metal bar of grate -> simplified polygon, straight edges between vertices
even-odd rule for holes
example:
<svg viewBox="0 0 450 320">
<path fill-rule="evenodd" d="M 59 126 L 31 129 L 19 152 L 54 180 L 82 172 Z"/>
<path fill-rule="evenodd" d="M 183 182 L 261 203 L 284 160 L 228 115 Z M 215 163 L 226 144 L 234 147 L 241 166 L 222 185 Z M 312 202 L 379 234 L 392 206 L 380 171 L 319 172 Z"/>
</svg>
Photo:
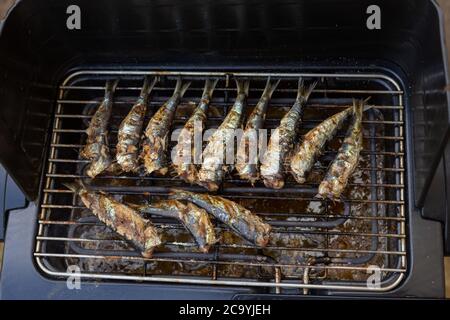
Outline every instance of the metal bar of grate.
<svg viewBox="0 0 450 320">
<path fill-rule="evenodd" d="M 38 265 L 50 276 L 63 277 L 71 276 L 66 270 L 68 265 L 78 264 L 84 277 L 91 279 L 172 282 L 194 284 L 264 287 L 277 293 L 287 289 L 298 294 L 309 293 L 308 289 L 370 291 L 389 291 L 402 280 L 407 269 L 406 256 L 405 178 L 404 119 L 403 90 L 393 79 L 381 74 L 247 73 L 120 71 L 79 71 L 70 75 L 61 85 L 56 107 L 38 222 L 35 256 Z M 353 98 L 365 98 L 370 95 L 373 109 L 366 112 L 363 120 L 365 141 L 359 165 L 349 184 L 343 205 L 314 197 L 323 174 L 335 155 L 345 133 L 344 127 L 328 145 L 305 185 L 297 185 L 287 172 L 286 188 L 272 191 L 259 182 L 254 187 L 234 174 L 228 175 L 220 191 L 221 195 L 240 203 L 265 219 L 275 230 L 267 248 L 257 248 L 232 234 L 226 226 L 216 222 L 216 230 L 223 238 L 207 255 L 198 251 L 195 244 L 179 222 L 165 218 L 150 216 L 163 235 L 163 243 L 152 258 L 143 258 L 130 245 L 92 216 L 75 195 L 63 186 L 62 182 L 80 178 L 93 189 L 106 191 L 119 199 L 130 201 L 165 198 L 169 187 L 175 186 L 194 191 L 202 191 L 200 187 L 189 186 L 171 174 L 166 177 L 127 175 L 103 175 L 92 181 L 83 173 L 87 162 L 79 157 L 79 151 L 84 145 L 86 127 L 103 93 L 106 79 L 120 78 L 115 99 L 109 140 L 114 153 L 117 128 L 137 97 L 143 77 L 148 74 L 159 75 L 160 81 L 152 92 L 148 118 L 172 92 L 175 77 L 181 76 L 193 82 L 175 116 L 173 128 L 182 127 L 199 98 L 206 77 L 219 77 L 219 83 L 214 93 L 207 125 L 212 128 L 219 126 L 232 102 L 235 89 L 229 84 L 232 77 L 250 78 L 249 111 L 255 105 L 268 77 L 282 80 L 274 94 L 267 114 L 266 129 L 275 128 L 283 114 L 295 99 L 296 83 L 300 75 L 308 81 L 320 80 L 306 108 L 300 134 L 302 135 L 329 116 L 347 106 Z M 383 278 L 379 288 L 365 286 L 370 266 L 378 266 Z"/>
</svg>

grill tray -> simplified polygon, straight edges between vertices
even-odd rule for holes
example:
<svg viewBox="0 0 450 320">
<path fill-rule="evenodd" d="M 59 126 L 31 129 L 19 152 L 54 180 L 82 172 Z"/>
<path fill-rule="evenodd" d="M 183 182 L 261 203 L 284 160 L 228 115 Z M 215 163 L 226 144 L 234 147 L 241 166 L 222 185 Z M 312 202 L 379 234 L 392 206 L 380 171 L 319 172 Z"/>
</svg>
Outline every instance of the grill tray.
<svg viewBox="0 0 450 320">
<path fill-rule="evenodd" d="M 254 73 L 113 71 L 82 71 L 70 75 L 61 85 L 52 129 L 50 150 L 43 188 L 35 255 L 37 263 L 47 275 L 59 277 L 69 277 L 68 266 L 79 265 L 82 277 L 110 280 L 151 281 L 263 287 L 270 291 L 299 293 L 309 289 L 323 289 L 387 291 L 393 289 L 402 279 L 407 269 L 406 259 L 405 206 L 404 118 L 403 91 L 393 79 L 380 74 L 320 74 Z M 276 127 L 281 117 L 294 101 L 298 79 L 301 75 L 307 81 L 320 80 L 305 110 L 301 133 L 305 133 L 326 118 L 350 104 L 353 98 L 372 97 L 369 103 L 375 107 L 364 114 L 364 147 L 359 165 L 347 188 L 344 204 L 314 199 L 319 182 L 342 141 L 346 125 L 328 145 L 305 185 L 300 186 L 289 176 L 284 189 L 271 191 L 258 182 L 254 188 L 234 174 L 226 176 L 220 195 L 238 202 L 263 217 L 274 227 L 274 236 L 266 249 L 258 249 L 229 232 L 225 226 L 215 223 L 223 240 L 207 254 L 200 253 L 192 239 L 176 220 L 152 217 L 152 221 L 162 230 L 164 245 L 156 250 L 154 257 L 147 259 L 142 257 L 127 243 L 101 224 L 61 182 L 81 178 L 90 188 L 114 194 L 119 199 L 136 202 L 150 198 L 165 198 L 169 187 L 175 186 L 195 191 L 205 190 L 184 183 L 172 174 L 166 177 L 125 175 L 119 176 L 102 176 L 92 181 L 83 173 L 87 162 L 78 156 L 86 137 L 84 131 L 103 94 L 106 79 L 121 78 L 116 92 L 109 142 L 114 153 L 117 127 L 136 99 L 141 88 L 143 75 L 153 73 L 161 77 L 151 96 L 149 114 L 155 111 L 172 93 L 176 77 L 180 75 L 193 81 L 176 114 L 174 129 L 182 126 L 200 97 L 205 78 L 212 76 L 221 78 L 213 96 L 207 127 L 218 127 L 236 97 L 233 77 L 250 78 L 249 113 L 257 101 L 268 77 L 283 79 L 271 101 L 265 127 L 269 129 Z M 379 268 L 382 281 L 379 286 L 367 287 L 366 282 L 374 265 Z"/>
</svg>

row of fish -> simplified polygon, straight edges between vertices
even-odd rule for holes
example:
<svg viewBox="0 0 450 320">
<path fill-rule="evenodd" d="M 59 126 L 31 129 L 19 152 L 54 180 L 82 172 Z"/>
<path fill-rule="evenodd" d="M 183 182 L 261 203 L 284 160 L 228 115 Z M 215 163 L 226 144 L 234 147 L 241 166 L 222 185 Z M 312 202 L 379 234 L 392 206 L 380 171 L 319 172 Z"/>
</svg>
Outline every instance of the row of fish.
<svg viewBox="0 0 450 320">
<path fill-rule="evenodd" d="M 327 141 L 331 140 L 347 118 L 353 118 L 343 143 L 319 188 L 318 196 L 324 198 L 339 199 L 347 184 L 349 178 L 357 165 L 362 147 L 362 114 L 365 101 L 354 101 L 353 105 L 327 119 L 307 133 L 302 141 L 298 141 L 304 108 L 311 93 L 315 89 L 316 83 L 306 86 L 303 80 L 299 80 L 296 101 L 281 120 L 279 125 L 272 133 L 265 153 L 259 162 L 257 153 L 250 151 L 250 145 L 258 142 L 258 130 L 263 128 L 267 109 L 272 95 L 280 82 L 269 79 L 259 101 L 248 118 L 236 154 L 236 162 L 232 165 L 225 163 L 225 145 L 232 145 L 235 135 L 235 130 L 242 127 L 249 89 L 249 81 L 236 79 L 237 95 L 234 103 L 223 122 L 209 139 L 205 149 L 201 152 L 201 145 L 196 145 L 194 136 L 195 126 L 200 125 L 200 131 L 204 129 L 208 108 L 218 79 L 207 79 L 201 100 L 179 135 L 175 151 L 177 159 L 186 159 L 186 150 L 189 150 L 188 161 L 178 161 L 173 164 L 178 175 L 188 183 L 196 183 L 212 191 L 217 191 L 226 173 L 236 169 L 242 179 L 249 180 L 253 185 L 257 180 L 262 179 L 266 187 L 277 189 L 283 188 L 286 172 L 291 172 L 298 183 L 303 184 L 307 175 L 322 152 Z M 111 169 L 117 163 L 124 172 L 139 172 L 142 164 L 145 174 L 158 173 L 164 176 L 169 170 L 168 151 L 170 130 L 176 109 L 190 84 L 178 79 L 173 95 L 157 111 L 151 118 L 142 134 L 149 95 L 156 82 L 156 78 L 146 77 L 139 99 L 119 126 L 116 156 L 116 162 L 112 161 L 107 139 L 108 133 L 107 129 L 112 107 L 112 97 L 117 81 L 108 81 L 104 99 L 94 115 L 87 130 L 87 142 L 81 153 L 82 157 L 91 161 L 86 174 L 93 178 L 100 173 Z M 197 166 L 191 157 L 202 153 L 202 164 Z"/>
<path fill-rule="evenodd" d="M 169 199 L 139 205 L 119 202 L 107 193 L 90 191 L 79 182 L 64 184 L 71 190 L 77 194 L 85 206 L 101 221 L 130 242 L 141 252 L 144 257 L 152 257 L 154 248 L 163 243 L 158 230 L 144 215 L 149 214 L 178 219 L 192 235 L 201 251 L 208 252 L 209 248 L 218 241 L 214 226 L 210 219 L 209 214 L 226 225 L 235 233 L 256 246 L 265 247 L 270 239 L 271 226 L 263 221 L 260 217 L 238 204 L 222 197 L 197 193 L 176 189 L 171 190 Z"/>
</svg>

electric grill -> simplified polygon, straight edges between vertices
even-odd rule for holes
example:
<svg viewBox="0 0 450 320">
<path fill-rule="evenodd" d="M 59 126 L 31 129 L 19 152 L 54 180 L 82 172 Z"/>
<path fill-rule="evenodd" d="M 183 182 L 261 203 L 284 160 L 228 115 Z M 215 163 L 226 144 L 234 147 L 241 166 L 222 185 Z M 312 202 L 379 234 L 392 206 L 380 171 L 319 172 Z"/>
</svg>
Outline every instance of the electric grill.
<svg viewBox="0 0 450 320">
<path fill-rule="evenodd" d="M 49 0 L 45 5 L 53 15 L 43 11 L 39 18 L 30 14 L 36 5 L 27 0 L 19 2 L 3 26 L 0 51 L 3 74 L 1 98 L 4 103 L 1 118 L 5 122 L 1 132 L 2 163 L 31 201 L 28 207 L 9 213 L 4 268 L 1 280 L 2 297 L 56 297 L 151 298 L 246 298 L 261 294 L 265 297 L 339 295 L 439 297 L 443 295 L 443 231 L 440 223 L 422 217 L 446 221 L 446 189 L 444 149 L 447 141 L 448 116 L 445 67 L 440 39 L 438 10 L 432 1 L 380 1 L 383 15 L 383 29 L 374 31 L 366 29 L 366 1 L 247 1 L 230 1 L 195 1 L 134 1 L 126 5 L 118 1 L 79 2 L 83 19 L 81 30 L 67 30 L 65 25 L 67 2 Z M 271 190 L 258 183 L 253 187 L 233 173 L 227 176 L 219 194 L 240 203 L 265 219 L 274 228 L 274 236 L 266 249 L 257 248 L 234 235 L 224 226 L 216 222 L 223 239 L 207 255 L 198 251 L 192 239 L 177 221 L 154 216 L 150 217 L 163 234 L 163 246 L 159 247 L 152 258 L 143 258 L 125 241 L 98 221 L 62 183 L 80 178 L 90 189 L 105 191 L 124 201 L 136 202 L 167 197 L 168 189 L 174 186 L 200 192 L 202 188 L 185 184 L 172 173 L 165 177 L 105 174 L 92 181 L 84 174 L 87 162 L 79 157 L 89 120 L 102 98 L 106 79 L 120 79 L 115 96 L 109 143 L 113 153 L 118 125 L 138 97 L 144 75 L 151 74 L 160 77 L 150 99 L 149 116 L 170 96 L 177 76 L 192 82 L 175 116 L 173 129 L 182 127 L 201 95 L 205 78 L 219 78 L 207 124 L 207 128 L 215 128 L 222 122 L 235 97 L 234 78 L 250 79 L 249 112 L 256 103 L 268 77 L 282 80 L 271 101 L 265 127 L 272 130 L 293 102 L 299 77 L 319 83 L 306 106 L 301 131 L 302 135 L 329 116 L 348 106 L 354 98 L 371 98 L 368 104 L 374 107 L 364 114 L 364 147 L 359 165 L 349 184 L 342 204 L 314 198 L 317 188 L 345 133 L 344 127 L 328 145 L 305 185 L 299 185 L 289 176 L 282 190 Z M 74 275 L 70 265 L 78 268 L 84 290 L 70 290 L 64 281 Z M 370 286 L 367 281 L 374 272 L 379 272 L 380 283 Z M 23 41 L 11 46 L 19 34 Z"/>
</svg>

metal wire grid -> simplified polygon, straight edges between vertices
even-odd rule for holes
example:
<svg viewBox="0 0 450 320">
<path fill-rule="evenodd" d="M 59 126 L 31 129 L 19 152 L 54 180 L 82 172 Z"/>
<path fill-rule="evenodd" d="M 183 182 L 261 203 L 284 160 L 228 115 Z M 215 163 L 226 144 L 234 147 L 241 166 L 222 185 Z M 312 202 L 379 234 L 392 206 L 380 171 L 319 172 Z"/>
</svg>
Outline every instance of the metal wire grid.
<svg viewBox="0 0 450 320">
<path fill-rule="evenodd" d="M 395 287 L 402 279 L 407 269 L 406 263 L 404 129 L 403 91 L 393 79 L 379 74 L 284 74 L 196 72 L 98 71 L 82 71 L 70 75 L 60 87 L 51 139 L 47 171 L 45 177 L 35 252 L 36 262 L 47 275 L 62 277 L 71 276 L 66 267 L 70 264 L 82 265 L 82 277 L 98 279 L 172 282 L 176 283 L 264 287 L 277 292 L 287 289 L 306 289 L 323 289 L 387 291 Z M 180 76 L 194 81 L 183 100 L 184 104 L 198 101 L 205 77 L 220 77 L 212 103 L 216 112 L 208 117 L 208 126 L 217 128 L 233 101 L 235 89 L 231 80 L 235 77 L 249 78 L 252 82 L 249 108 L 255 105 L 268 76 L 283 79 L 272 100 L 266 122 L 266 128 L 275 128 L 286 107 L 292 105 L 296 82 L 300 76 L 308 80 L 320 81 L 307 106 L 302 127 L 305 132 L 350 103 L 351 98 L 372 96 L 374 109 L 365 115 L 365 144 L 362 156 L 368 159 L 358 166 L 362 176 L 349 184 L 350 193 L 343 206 L 314 198 L 318 181 L 310 181 L 301 187 L 289 178 L 283 190 L 271 190 L 258 183 L 254 188 L 234 175 L 228 176 L 220 191 L 222 195 L 242 203 L 267 220 L 280 237 L 301 237 L 281 244 L 271 241 L 266 249 L 262 250 L 229 235 L 208 254 L 195 252 L 195 243 L 188 237 L 167 237 L 163 247 L 151 258 L 143 258 L 121 239 L 104 229 L 99 221 L 88 213 L 77 198 L 61 185 L 62 181 L 82 179 L 94 189 L 103 190 L 118 196 L 137 200 L 150 194 L 157 198 L 164 198 L 169 187 L 174 185 L 199 192 L 201 188 L 186 185 L 173 176 L 165 177 L 127 175 L 98 177 L 95 181 L 89 181 L 82 171 L 86 161 L 79 158 L 78 154 L 84 143 L 86 127 L 93 111 L 101 98 L 105 79 L 119 77 L 120 81 L 115 99 L 110 142 L 113 150 L 117 127 L 138 94 L 143 75 L 152 73 L 163 79 L 154 90 L 149 109 L 155 111 L 173 90 L 173 78 Z M 164 233 L 182 229 L 181 225 L 175 221 L 152 216 L 154 222 Z M 383 277 L 380 286 L 367 286 L 366 280 L 370 266 L 375 264 Z M 328 148 L 315 169 L 322 173 L 336 153 L 336 149 Z M 173 127 L 182 126 L 189 114 L 188 112 L 177 114 Z M 312 203 L 320 203 L 321 212 L 306 212 L 305 208 Z M 274 202 L 272 210 L 261 210 L 261 203 Z M 80 229 L 101 228 L 90 233 L 81 233 Z M 217 232 L 228 233 L 224 226 L 217 224 Z M 100 263 L 111 263 L 114 267 L 100 267 Z M 337 134 L 337 140 L 342 139 L 345 130 Z M 299 207 L 303 212 L 291 211 Z"/>
</svg>

